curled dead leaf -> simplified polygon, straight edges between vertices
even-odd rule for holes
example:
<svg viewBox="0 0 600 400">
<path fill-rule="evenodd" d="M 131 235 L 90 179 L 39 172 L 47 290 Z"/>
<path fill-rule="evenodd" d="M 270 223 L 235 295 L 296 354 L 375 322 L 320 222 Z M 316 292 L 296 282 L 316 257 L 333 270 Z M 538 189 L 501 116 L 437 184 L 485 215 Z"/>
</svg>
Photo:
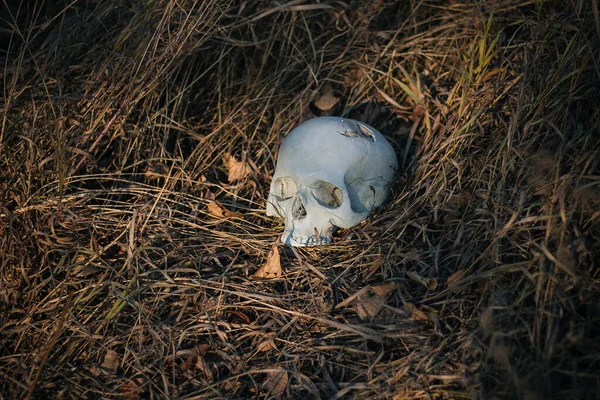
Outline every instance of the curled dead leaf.
<svg viewBox="0 0 600 400">
<path fill-rule="evenodd" d="M 389 296 L 396 288 L 396 284 L 392 282 L 386 284 L 375 286 L 368 286 L 361 289 L 349 298 L 338 304 L 335 308 L 338 309 L 346 306 L 355 300 L 356 304 L 355 310 L 360 318 L 363 320 L 370 320 L 378 314 L 387 302 Z"/>
<path fill-rule="evenodd" d="M 264 340 L 259 343 L 258 344 L 256 348 L 257 352 L 265 352 L 270 350 L 275 347 L 274 346 L 273 340 L 270 338 Z"/>
<path fill-rule="evenodd" d="M 239 161 L 232 155 L 228 153 L 226 156 L 225 161 L 228 172 L 228 182 L 230 183 L 241 180 L 248 176 L 251 172 L 250 166 L 244 161 Z"/>
<path fill-rule="evenodd" d="M 267 373 L 267 377 L 262 386 L 264 390 L 268 392 L 270 396 L 281 397 L 285 393 L 289 379 L 287 371 L 282 368 L 272 368 Z"/>
<path fill-rule="evenodd" d="M 137 378 L 124 383 L 120 387 L 120 398 L 127 400 L 136 400 L 141 398 L 143 382 L 143 378 Z"/>
<path fill-rule="evenodd" d="M 197 351 L 199 355 L 203 355 L 207 353 L 213 347 L 209 344 L 205 343 L 198 346 L 197 347 Z"/>
<path fill-rule="evenodd" d="M 377 295 L 382 297 L 386 297 L 386 298 L 397 288 L 395 283 L 392 282 L 381 285 L 376 286 L 372 286 L 371 285 L 370 290 Z"/>
<path fill-rule="evenodd" d="M 71 274 L 79 278 L 84 278 L 102 271 L 102 269 L 97 267 L 91 266 L 80 265 L 76 265 L 71 269 Z"/>
<path fill-rule="evenodd" d="M 413 271 L 409 271 L 408 273 L 407 271 L 407 276 L 414 281 L 419 283 L 425 287 L 430 290 L 434 290 L 438 287 L 438 282 L 436 278 L 424 278 L 420 276 L 420 275 Z"/>
<path fill-rule="evenodd" d="M 413 303 L 407 302 L 405 307 L 406 311 L 409 315 L 409 319 L 415 321 L 428 321 L 429 319 L 426 313 L 416 307 Z"/>
<path fill-rule="evenodd" d="M 111 374 L 115 374 L 118 368 L 120 361 L 116 351 L 112 350 L 108 350 L 101 365 L 103 371 L 104 371 Z"/>
<path fill-rule="evenodd" d="M 252 278 L 257 279 L 269 279 L 280 278 L 282 274 L 279 250 L 276 244 L 270 251 L 268 255 L 266 263 L 262 266 L 253 274 Z"/>
<path fill-rule="evenodd" d="M 102 270 L 94 266 L 89 265 L 90 256 L 82 254 L 78 254 L 74 259 L 73 266 L 70 271 L 71 275 L 80 278 L 84 278 L 90 275 L 92 275 Z"/>
<path fill-rule="evenodd" d="M 241 218 L 242 214 L 238 212 L 233 212 L 226 209 L 217 201 L 212 201 L 207 204 L 209 214 L 215 217 L 220 218 L 230 218 L 237 217 Z"/>
<path fill-rule="evenodd" d="M 573 271 L 576 266 L 576 262 L 573 257 L 572 253 L 568 246 L 561 242 L 558 247 L 556 257 L 559 262 L 569 270 Z"/>
<path fill-rule="evenodd" d="M 167 165 L 162 163 L 156 163 L 158 164 L 148 165 L 148 166 L 144 174 L 147 179 L 152 180 L 163 178 L 168 175 L 169 171 L 169 169 Z"/>
<path fill-rule="evenodd" d="M 461 280 L 465 274 L 466 270 L 460 269 L 450 275 L 447 279 L 447 285 L 450 287 L 454 286 L 455 284 Z"/>
<path fill-rule="evenodd" d="M 327 111 L 332 109 L 340 100 L 340 98 L 334 95 L 332 87 L 328 84 L 323 87 L 322 91 L 318 97 L 317 97 L 313 103 L 316 107 L 322 111 Z"/>
<path fill-rule="evenodd" d="M 387 302 L 390 293 L 396 289 L 396 285 L 392 283 L 376 286 L 372 286 L 363 294 L 357 297 L 356 311 L 359 317 L 363 320 L 371 320 L 378 314 Z"/>
</svg>

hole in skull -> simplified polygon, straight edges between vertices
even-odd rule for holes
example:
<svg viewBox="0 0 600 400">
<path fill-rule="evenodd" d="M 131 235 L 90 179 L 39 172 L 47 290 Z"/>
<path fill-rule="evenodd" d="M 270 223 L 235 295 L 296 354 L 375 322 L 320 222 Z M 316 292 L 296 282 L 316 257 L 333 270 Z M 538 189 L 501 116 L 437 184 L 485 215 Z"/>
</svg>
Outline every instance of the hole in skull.
<svg viewBox="0 0 600 400">
<path fill-rule="evenodd" d="M 337 208 L 342 204 L 343 200 L 343 193 L 341 189 L 331 183 L 320 180 L 316 182 L 315 186 L 311 188 L 313 195 L 318 202 L 323 206 L 331 208 Z"/>
<path fill-rule="evenodd" d="M 294 200 L 292 207 L 292 217 L 297 220 L 304 219 L 307 215 L 307 213 L 305 208 L 300 198 L 296 197 Z"/>
<path fill-rule="evenodd" d="M 415 162 L 416 152 L 418 142 L 415 137 L 410 137 L 410 132 L 413 126 L 414 122 L 405 120 L 401 118 L 387 105 L 383 103 L 371 101 L 355 104 L 346 108 L 343 113 L 352 119 L 364 122 L 369 125 L 377 128 L 386 138 L 391 143 L 399 157 L 399 170 L 402 181 L 407 181 L 412 180 L 412 175 Z M 426 86 L 433 87 L 427 83 Z M 420 77 L 421 80 L 426 77 Z"/>
<path fill-rule="evenodd" d="M 273 191 L 276 196 L 280 197 L 281 200 L 285 200 L 290 198 L 296 194 L 298 190 L 296 184 L 292 178 L 288 177 L 278 178 L 275 182 L 274 189 Z"/>
</svg>

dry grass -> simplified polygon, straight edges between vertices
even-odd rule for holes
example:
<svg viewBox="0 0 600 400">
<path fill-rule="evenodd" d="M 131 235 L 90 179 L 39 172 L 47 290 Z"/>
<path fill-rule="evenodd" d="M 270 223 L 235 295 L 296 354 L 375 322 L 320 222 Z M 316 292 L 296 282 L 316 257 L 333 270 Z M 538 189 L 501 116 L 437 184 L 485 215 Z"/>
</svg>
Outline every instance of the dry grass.
<svg viewBox="0 0 600 400">
<path fill-rule="evenodd" d="M 600 279 L 598 270 L 600 230 L 600 26 L 595 0 L 421 1 L 326 2 L 291 1 L 278 7 L 274 2 L 160 0 L 148 1 L 36 1 L 13 5 L 1 2 L 2 107 L 0 145 L 0 398 L 386 398 L 405 399 L 474 398 L 553 399 L 600 398 Z M 328 84 L 342 100 L 328 114 L 357 117 L 379 128 L 394 145 L 405 168 L 393 201 L 361 226 L 338 233 L 332 246 L 310 249 L 280 248 L 284 277 L 271 281 L 250 280 L 282 232 L 282 222 L 265 217 L 265 201 L 279 143 L 286 132 L 305 119 L 322 114 L 312 103 Z M 226 162 L 231 155 L 250 166 L 248 176 L 229 183 Z M 206 208 L 216 199 L 230 212 L 218 219 Z"/>
</svg>

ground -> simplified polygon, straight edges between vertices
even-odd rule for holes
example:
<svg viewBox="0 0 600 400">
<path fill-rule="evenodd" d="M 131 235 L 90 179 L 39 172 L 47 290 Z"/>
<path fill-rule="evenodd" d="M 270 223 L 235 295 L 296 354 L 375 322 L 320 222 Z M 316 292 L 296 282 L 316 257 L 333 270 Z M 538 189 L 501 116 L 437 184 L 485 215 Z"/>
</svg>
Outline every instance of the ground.
<svg viewBox="0 0 600 400">
<path fill-rule="evenodd" d="M 1 117 L 0 134 L 0 398 L 183 398 L 598 399 L 600 391 L 600 210 L 600 18 L 596 0 L 432 0 L 314 1 L 43 0 L 0 4 Z M 314 248 L 276 247 L 284 221 L 265 216 L 265 204 L 280 142 L 298 123 L 321 114 L 351 117 L 377 127 L 393 145 L 401 165 L 392 200 L 359 226 L 337 232 L 331 245 Z"/>
</svg>

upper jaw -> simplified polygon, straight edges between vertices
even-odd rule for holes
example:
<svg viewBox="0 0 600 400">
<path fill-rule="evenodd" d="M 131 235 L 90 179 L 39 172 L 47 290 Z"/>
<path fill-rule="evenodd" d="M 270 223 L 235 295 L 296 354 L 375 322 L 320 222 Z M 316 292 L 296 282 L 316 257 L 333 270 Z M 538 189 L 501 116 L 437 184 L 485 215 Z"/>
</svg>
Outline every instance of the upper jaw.
<svg viewBox="0 0 600 400">
<path fill-rule="evenodd" d="M 331 235 L 324 236 L 316 235 L 308 236 L 294 235 L 292 230 L 286 230 L 282 235 L 281 242 L 287 245 L 297 247 L 313 246 L 317 246 L 331 243 L 333 239 Z"/>
</svg>

